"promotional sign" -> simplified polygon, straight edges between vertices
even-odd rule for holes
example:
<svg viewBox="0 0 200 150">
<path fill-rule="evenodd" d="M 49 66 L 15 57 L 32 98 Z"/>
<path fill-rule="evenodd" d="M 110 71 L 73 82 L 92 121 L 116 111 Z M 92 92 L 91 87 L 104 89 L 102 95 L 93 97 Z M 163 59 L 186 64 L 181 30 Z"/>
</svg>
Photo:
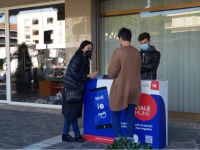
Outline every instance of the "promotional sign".
<svg viewBox="0 0 200 150">
<path fill-rule="evenodd" d="M 90 98 L 93 99 L 94 117 L 94 123 L 95 127 L 97 130 L 100 129 L 112 128 L 111 116 L 111 112 L 109 110 L 109 105 L 108 96 L 107 87 L 102 87 L 98 88 L 92 89 L 88 92 L 90 92 Z"/>
<path fill-rule="evenodd" d="M 166 146 L 168 141 L 167 142 L 168 136 L 168 128 L 167 130 L 168 124 L 167 107 L 168 81 L 142 81 L 141 84 L 142 92 L 140 100 L 140 104 L 135 108 L 135 112 L 133 112 L 133 116 L 135 116 L 135 120 L 134 133 L 133 138 L 135 142 L 139 142 L 149 144 L 151 144 L 153 148 L 162 148 Z M 114 130 L 113 132 L 112 125 L 111 112 L 109 108 L 109 94 L 110 88 L 112 84 L 112 80 L 104 79 L 98 79 L 94 80 L 90 80 L 87 84 L 85 88 L 84 95 L 84 139 L 91 141 L 107 143 L 112 143 L 114 135 Z M 123 136 L 126 132 L 127 124 L 127 119 L 124 111 L 122 111 L 121 115 L 121 126 Z"/>
</svg>

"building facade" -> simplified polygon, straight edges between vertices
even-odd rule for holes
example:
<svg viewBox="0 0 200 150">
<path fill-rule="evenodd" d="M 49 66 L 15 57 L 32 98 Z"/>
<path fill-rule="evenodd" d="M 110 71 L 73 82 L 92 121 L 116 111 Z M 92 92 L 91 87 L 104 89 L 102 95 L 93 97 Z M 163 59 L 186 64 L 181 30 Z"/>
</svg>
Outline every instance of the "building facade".
<svg viewBox="0 0 200 150">
<path fill-rule="evenodd" d="M 18 26 L 17 30 L 20 31 L 18 35 L 18 44 L 20 44 L 24 42 L 28 44 L 34 44 L 36 45 L 36 49 L 46 49 L 46 45 L 44 41 L 44 33 L 49 30 L 52 32 L 51 37 L 52 43 L 48 45 L 48 48 L 53 49 L 64 49 L 65 47 L 65 20 L 58 20 L 57 15 L 57 10 L 55 9 L 49 8 L 45 8 L 43 9 L 37 9 L 33 10 L 21 11 L 16 17 Z"/>
<path fill-rule="evenodd" d="M 143 32 L 149 32 L 151 35 L 151 42 L 161 53 L 161 60 L 158 72 L 158 80 L 169 80 L 169 93 L 168 102 L 170 111 L 200 113 L 200 104 L 199 100 L 200 95 L 199 91 L 200 87 L 200 80 L 198 76 L 200 72 L 199 66 L 200 46 L 199 42 L 200 38 L 199 34 L 200 30 L 200 2 L 197 0 L 180 0 L 175 2 L 171 0 L 122 0 L 82 0 L 70 1 L 72 0 L 54 1 L 46 0 L 41 3 L 38 1 L 24 0 L 22 1 L 0 1 L 0 7 L 4 10 L 13 10 L 23 8 L 30 8 L 61 3 L 65 5 L 65 11 L 63 11 L 65 20 L 65 31 L 61 32 L 65 34 L 65 40 L 66 64 L 72 56 L 82 40 L 92 40 L 95 46 L 93 55 L 92 66 L 93 71 L 94 70 L 98 69 L 101 74 L 106 74 L 108 65 L 114 49 L 119 47 L 117 36 L 118 30 L 123 26 L 131 29 L 133 36 L 132 43 L 135 47 L 139 47 L 137 40 L 138 35 Z M 41 40 L 34 39 L 33 43 L 39 43 Z M 12 99 L 9 95 L 7 99 Z M 33 21 L 37 24 L 37 20 Z"/>
</svg>

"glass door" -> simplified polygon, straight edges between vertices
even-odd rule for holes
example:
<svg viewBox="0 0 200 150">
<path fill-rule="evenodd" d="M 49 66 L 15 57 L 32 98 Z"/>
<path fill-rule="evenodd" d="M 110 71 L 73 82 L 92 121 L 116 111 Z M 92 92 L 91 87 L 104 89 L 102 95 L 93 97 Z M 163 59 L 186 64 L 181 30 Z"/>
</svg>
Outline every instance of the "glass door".
<svg viewBox="0 0 200 150">
<path fill-rule="evenodd" d="M 10 101 L 9 95 L 10 91 L 8 91 L 8 90 L 10 86 L 10 81 L 9 70 L 10 64 L 8 64 L 10 58 L 9 53 L 9 28 L 8 24 L 9 25 L 7 20 L 8 16 L 5 10 L 0 10 L 0 103 L 8 103 L 9 99 Z"/>
<path fill-rule="evenodd" d="M 6 99 L 6 54 L 5 39 L 5 14 L 4 12 L 0 12 L 0 100 L 2 101 L 6 101 L 7 97 Z"/>
</svg>

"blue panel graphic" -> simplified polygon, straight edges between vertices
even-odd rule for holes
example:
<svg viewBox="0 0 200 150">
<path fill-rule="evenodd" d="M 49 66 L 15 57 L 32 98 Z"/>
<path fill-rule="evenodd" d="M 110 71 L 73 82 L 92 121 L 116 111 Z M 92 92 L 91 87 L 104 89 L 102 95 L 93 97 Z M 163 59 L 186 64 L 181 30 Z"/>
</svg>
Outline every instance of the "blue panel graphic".
<svg viewBox="0 0 200 150">
<path fill-rule="evenodd" d="M 108 94 L 107 87 L 104 86 L 96 88 L 97 82 L 97 80 L 90 80 L 87 84 L 85 88 L 84 97 L 84 134 L 98 136 L 110 137 L 114 137 L 111 120 L 111 112 L 109 108 L 109 99 Z M 149 120 L 143 121 L 140 119 L 136 118 L 135 121 L 135 128 L 134 133 L 138 138 L 138 140 L 142 143 L 146 143 L 151 144 L 153 148 L 162 148 L 166 146 L 166 114 L 165 105 L 164 101 L 162 97 L 158 95 L 149 95 L 151 99 L 152 99 L 157 110 L 155 115 Z M 126 133 L 126 123 L 128 118 L 125 117 L 125 113 L 123 110 L 122 114 L 121 123 L 122 129 L 122 133 Z"/>
</svg>

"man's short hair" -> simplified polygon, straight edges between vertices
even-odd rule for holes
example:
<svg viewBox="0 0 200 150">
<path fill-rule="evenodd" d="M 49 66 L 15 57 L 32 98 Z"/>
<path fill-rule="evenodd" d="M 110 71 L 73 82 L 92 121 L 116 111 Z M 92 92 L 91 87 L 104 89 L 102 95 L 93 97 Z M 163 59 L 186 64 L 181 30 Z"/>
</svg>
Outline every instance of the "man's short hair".
<svg viewBox="0 0 200 150">
<path fill-rule="evenodd" d="M 118 38 L 121 38 L 125 41 L 131 41 L 132 34 L 130 29 L 128 29 L 124 27 L 120 29 L 118 34 Z"/>
<path fill-rule="evenodd" d="M 150 34 L 146 32 L 143 32 L 145 33 L 140 34 L 138 38 L 138 41 L 143 41 L 141 40 L 148 39 L 146 40 L 150 41 Z"/>
</svg>

